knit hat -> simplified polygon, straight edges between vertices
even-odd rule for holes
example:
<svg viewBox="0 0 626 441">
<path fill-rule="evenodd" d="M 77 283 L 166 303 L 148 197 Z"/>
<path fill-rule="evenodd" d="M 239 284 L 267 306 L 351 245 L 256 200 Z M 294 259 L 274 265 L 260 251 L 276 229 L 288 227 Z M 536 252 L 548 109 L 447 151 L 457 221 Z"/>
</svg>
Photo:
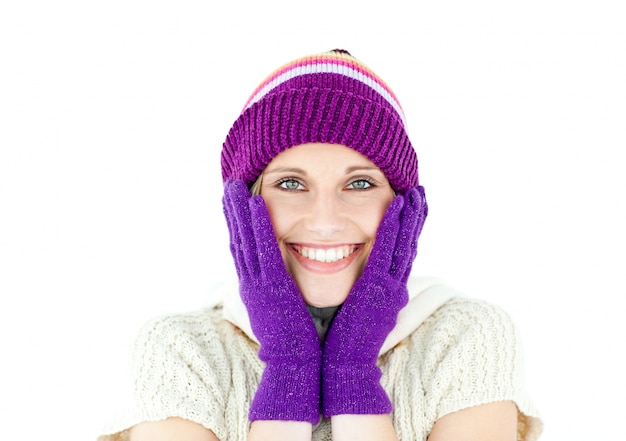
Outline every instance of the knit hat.
<svg viewBox="0 0 626 441">
<path fill-rule="evenodd" d="M 418 185 L 418 163 L 416 153 L 408 137 L 403 111 L 395 95 L 380 77 L 345 50 L 336 49 L 329 52 L 297 59 L 276 70 L 256 88 L 230 130 L 224 143 L 221 158 L 223 180 L 242 179 L 250 186 L 274 157 L 290 147 L 312 142 L 341 144 L 360 152 L 381 169 L 395 191 L 401 193 Z"/>
</svg>

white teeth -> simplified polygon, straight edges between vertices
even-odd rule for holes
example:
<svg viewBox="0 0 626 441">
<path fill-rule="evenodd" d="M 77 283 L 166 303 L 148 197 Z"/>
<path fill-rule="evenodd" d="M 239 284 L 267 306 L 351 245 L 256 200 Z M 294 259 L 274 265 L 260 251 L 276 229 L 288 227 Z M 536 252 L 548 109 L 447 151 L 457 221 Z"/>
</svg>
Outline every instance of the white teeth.
<svg viewBox="0 0 626 441">
<path fill-rule="evenodd" d="M 326 249 L 303 247 L 294 247 L 303 257 L 326 263 L 334 262 L 342 259 L 353 253 L 356 247 L 348 246 L 343 246 L 341 247 Z"/>
<path fill-rule="evenodd" d="M 315 256 L 314 259 L 318 261 L 325 262 L 326 262 L 326 254 L 325 250 L 319 249 L 318 248 L 315 252 Z"/>
<path fill-rule="evenodd" d="M 335 249 L 328 249 L 326 253 L 326 261 L 333 262 L 337 260 L 337 254 Z"/>
</svg>

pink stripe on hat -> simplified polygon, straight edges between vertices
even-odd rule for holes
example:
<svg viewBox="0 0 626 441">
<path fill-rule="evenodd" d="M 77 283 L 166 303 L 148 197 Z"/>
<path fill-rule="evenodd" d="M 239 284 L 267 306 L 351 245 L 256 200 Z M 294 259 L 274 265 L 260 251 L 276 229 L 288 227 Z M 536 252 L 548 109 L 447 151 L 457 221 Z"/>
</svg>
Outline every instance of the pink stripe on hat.
<svg viewBox="0 0 626 441">
<path fill-rule="evenodd" d="M 397 98 L 393 92 L 384 81 L 369 68 L 344 52 L 330 52 L 314 56 L 305 57 L 286 64 L 269 75 L 254 91 L 246 103 L 243 110 L 261 98 L 279 84 L 295 76 L 316 73 L 334 73 L 346 75 L 359 80 L 367 84 L 378 91 L 382 96 L 386 98 L 404 119 L 404 114 Z"/>
</svg>

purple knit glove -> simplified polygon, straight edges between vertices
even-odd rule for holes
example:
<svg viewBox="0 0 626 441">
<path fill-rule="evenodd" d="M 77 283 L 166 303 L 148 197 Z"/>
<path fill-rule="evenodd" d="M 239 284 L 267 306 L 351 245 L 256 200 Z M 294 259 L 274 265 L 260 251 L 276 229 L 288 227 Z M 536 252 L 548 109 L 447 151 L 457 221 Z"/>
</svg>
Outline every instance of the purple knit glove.
<svg viewBox="0 0 626 441">
<path fill-rule="evenodd" d="M 315 326 L 302 297 L 292 277 L 287 273 L 268 212 L 261 196 L 251 197 L 246 184 L 241 180 L 226 181 L 223 202 L 231 240 L 231 249 L 239 278 L 240 295 L 247 309 L 252 329 L 260 343 L 259 358 L 267 363 L 249 411 L 249 420 L 276 420 L 307 421 L 315 424 L 319 421 L 320 409 L 320 388 L 321 346 Z"/>
<path fill-rule="evenodd" d="M 381 372 L 376 363 L 379 352 L 387 336 L 395 326 L 398 313 L 408 302 L 407 280 L 417 252 L 417 240 L 427 214 L 427 206 L 422 186 L 394 198 L 380 224 L 374 244 L 363 273 L 354 285 L 328 331 L 323 351 L 322 383 L 323 413 L 326 417 L 342 414 L 384 414 L 392 412 L 392 405 L 380 382 Z"/>
</svg>

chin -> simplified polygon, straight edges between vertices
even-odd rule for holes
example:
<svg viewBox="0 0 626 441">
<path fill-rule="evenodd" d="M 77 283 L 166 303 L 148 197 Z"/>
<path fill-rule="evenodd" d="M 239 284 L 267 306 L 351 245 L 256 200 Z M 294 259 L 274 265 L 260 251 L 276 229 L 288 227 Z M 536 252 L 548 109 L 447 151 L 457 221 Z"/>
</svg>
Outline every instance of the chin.
<svg viewBox="0 0 626 441">
<path fill-rule="evenodd" d="M 341 305 L 347 297 L 355 281 L 354 277 L 349 278 L 344 277 L 320 276 L 315 276 L 311 277 L 297 277 L 296 282 L 306 303 L 309 305 L 317 307 L 329 307 Z"/>
</svg>

